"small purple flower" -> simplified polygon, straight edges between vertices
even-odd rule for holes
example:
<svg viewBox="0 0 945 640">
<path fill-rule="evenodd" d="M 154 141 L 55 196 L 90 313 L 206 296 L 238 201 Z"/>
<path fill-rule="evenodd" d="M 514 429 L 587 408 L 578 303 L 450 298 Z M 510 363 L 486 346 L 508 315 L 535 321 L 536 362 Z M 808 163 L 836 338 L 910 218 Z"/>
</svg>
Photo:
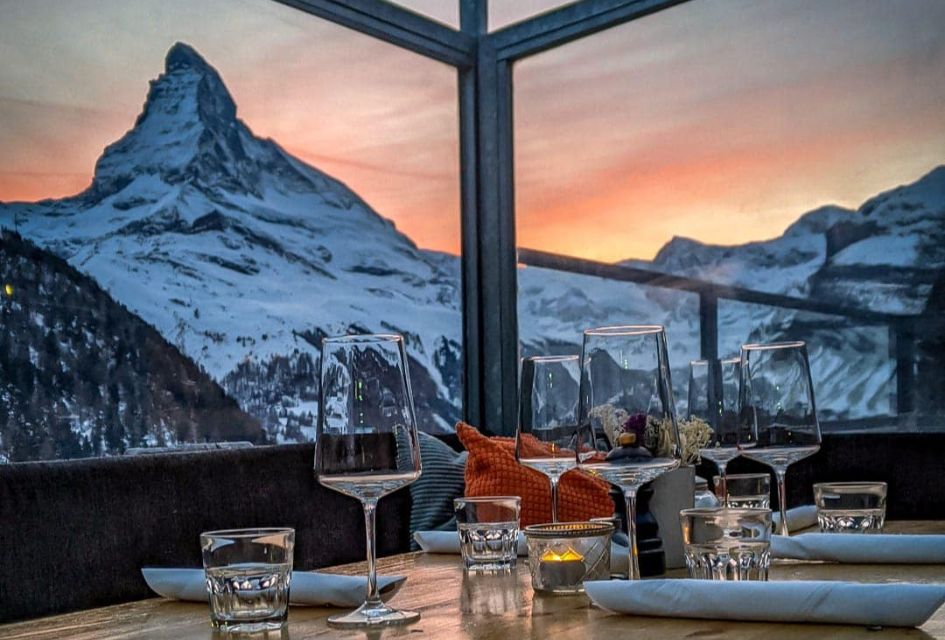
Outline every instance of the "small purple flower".
<svg viewBox="0 0 945 640">
<path fill-rule="evenodd" d="M 633 433 L 635 437 L 635 446 L 642 446 L 645 431 L 647 423 L 647 417 L 645 413 L 638 413 L 629 417 L 620 429 L 620 433 Z"/>
</svg>

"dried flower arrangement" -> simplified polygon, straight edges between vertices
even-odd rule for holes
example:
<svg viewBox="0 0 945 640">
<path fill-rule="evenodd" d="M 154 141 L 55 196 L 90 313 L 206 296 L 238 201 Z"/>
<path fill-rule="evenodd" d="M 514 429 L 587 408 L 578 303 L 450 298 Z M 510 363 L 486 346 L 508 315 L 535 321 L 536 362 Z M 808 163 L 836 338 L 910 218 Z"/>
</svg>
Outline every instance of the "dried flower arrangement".
<svg viewBox="0 0 945 640">
<path fill-rule="evenodd" d="M 610 404 L 595 406 L 590 412 L 590 416 L 598 421 L 609 441 L 620 447 L 644 447 L 658 456 L 670 456 L 675 439 L 672 434 L 673 422 L 671 418 L 660 419 L 641 413 L 631 415 L 623 409 L 616 408 Z M 708 423 L 700 418 L 695 417 L 685 420 L 677 420 L 677 427 L 683 464 L 693 464 L 699 461 L 701 449 L 707 445 L 713 432 Z"/>
</svg>

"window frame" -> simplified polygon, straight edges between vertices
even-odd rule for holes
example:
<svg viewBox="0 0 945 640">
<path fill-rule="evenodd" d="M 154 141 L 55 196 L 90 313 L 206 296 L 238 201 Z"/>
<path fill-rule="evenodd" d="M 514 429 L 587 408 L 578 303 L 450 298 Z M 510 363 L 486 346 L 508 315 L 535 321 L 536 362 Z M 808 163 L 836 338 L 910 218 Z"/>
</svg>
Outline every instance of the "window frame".
<svg viewBox="0 0 945 640">
<path fill-rule="evenodd" d="M 488 32 L 488 0 L 460 0 L 460 26 L 458 30 L 386 0 L 274 0 L 454 67 L 458 75 L 461 189 L 461 250 L 464 384 L 463 419 L 490 434 L 511 435 L 515 433 L 518 395 L 517 253 L 515 231 L 513 120 L 513 65 L 518 60 L 683 3 L 689 0 L 581 0 L 493 31 Z"/>
<path fill-rule="evenodd" d="M 532 261 L 538 252 L 516 249 L 513 96 L 513 67 L 516 62 L 591 35 L 682 4 L 690 0 L 580 0 L 489 32 L 488 27 L 488 0 L 459 0 L 460 24 L 459 30 L 386 0 L 273 0 L 308 15 L 312 15 L 455 68 L 457 75 L 460 185 L 463 384 L 462 418 L 490 434 L 513 435 L 516 429 L 519 346 L 518 339 L 517 264 Z M 916 364 L 910 347 L 917 328 L 907 319 L 890 326 L 899 388 L 912 389 Z M 702 325 L 701 357 L 717 357 L 717 301 L 719 292 L 711 291 L 699 296 Z M 897 401 L 899 413 L 910 410 L 912 400 L 904 395 Z"/>
</svg>

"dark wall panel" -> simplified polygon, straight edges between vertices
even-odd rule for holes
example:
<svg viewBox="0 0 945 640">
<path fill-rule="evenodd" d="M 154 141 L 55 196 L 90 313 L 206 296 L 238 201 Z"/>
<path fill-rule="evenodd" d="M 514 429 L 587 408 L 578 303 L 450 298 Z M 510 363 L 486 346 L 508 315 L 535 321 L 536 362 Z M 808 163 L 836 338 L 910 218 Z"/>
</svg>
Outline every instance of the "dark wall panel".
<svg viewBox="0 0 945 640">
<path fill-rule="evenodd" d="M 138 570 L 143 566 L 201 566 L 198 536 L 204 530 L 261 526 L 291 526 L 297 530 L 295 567 L 311 569 L 364 559 L 364 524 L 359 502 L 318 485 L 312 473 L 314 445 L 289 446 L 46 463 L 0 465 L 0 622 L 112 604 L 152 596 Z M 380 501 L 378 518 L 378 544 L 380 556 L 408 550 L 409 491 L 403 490 Z"/>
</svg>

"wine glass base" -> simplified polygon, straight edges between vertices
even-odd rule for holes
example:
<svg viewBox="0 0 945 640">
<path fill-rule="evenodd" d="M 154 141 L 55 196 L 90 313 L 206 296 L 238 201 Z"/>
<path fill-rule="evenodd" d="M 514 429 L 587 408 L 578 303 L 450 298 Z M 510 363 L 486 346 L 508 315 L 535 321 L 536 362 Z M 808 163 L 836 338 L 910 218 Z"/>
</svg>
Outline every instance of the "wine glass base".
<svg viewBox="0 0 945 640">
<path fill-rule="evenodd" d="M 370 628 L 405 625 L 417 622 L 420 618 L 420 612 L 398 610 L 382 604 L 376 605 L 364 602 L 358 609 L 349 613 L 330 616 L 327 621 L 329 626 L 335 628 Z"/>
</svg>

